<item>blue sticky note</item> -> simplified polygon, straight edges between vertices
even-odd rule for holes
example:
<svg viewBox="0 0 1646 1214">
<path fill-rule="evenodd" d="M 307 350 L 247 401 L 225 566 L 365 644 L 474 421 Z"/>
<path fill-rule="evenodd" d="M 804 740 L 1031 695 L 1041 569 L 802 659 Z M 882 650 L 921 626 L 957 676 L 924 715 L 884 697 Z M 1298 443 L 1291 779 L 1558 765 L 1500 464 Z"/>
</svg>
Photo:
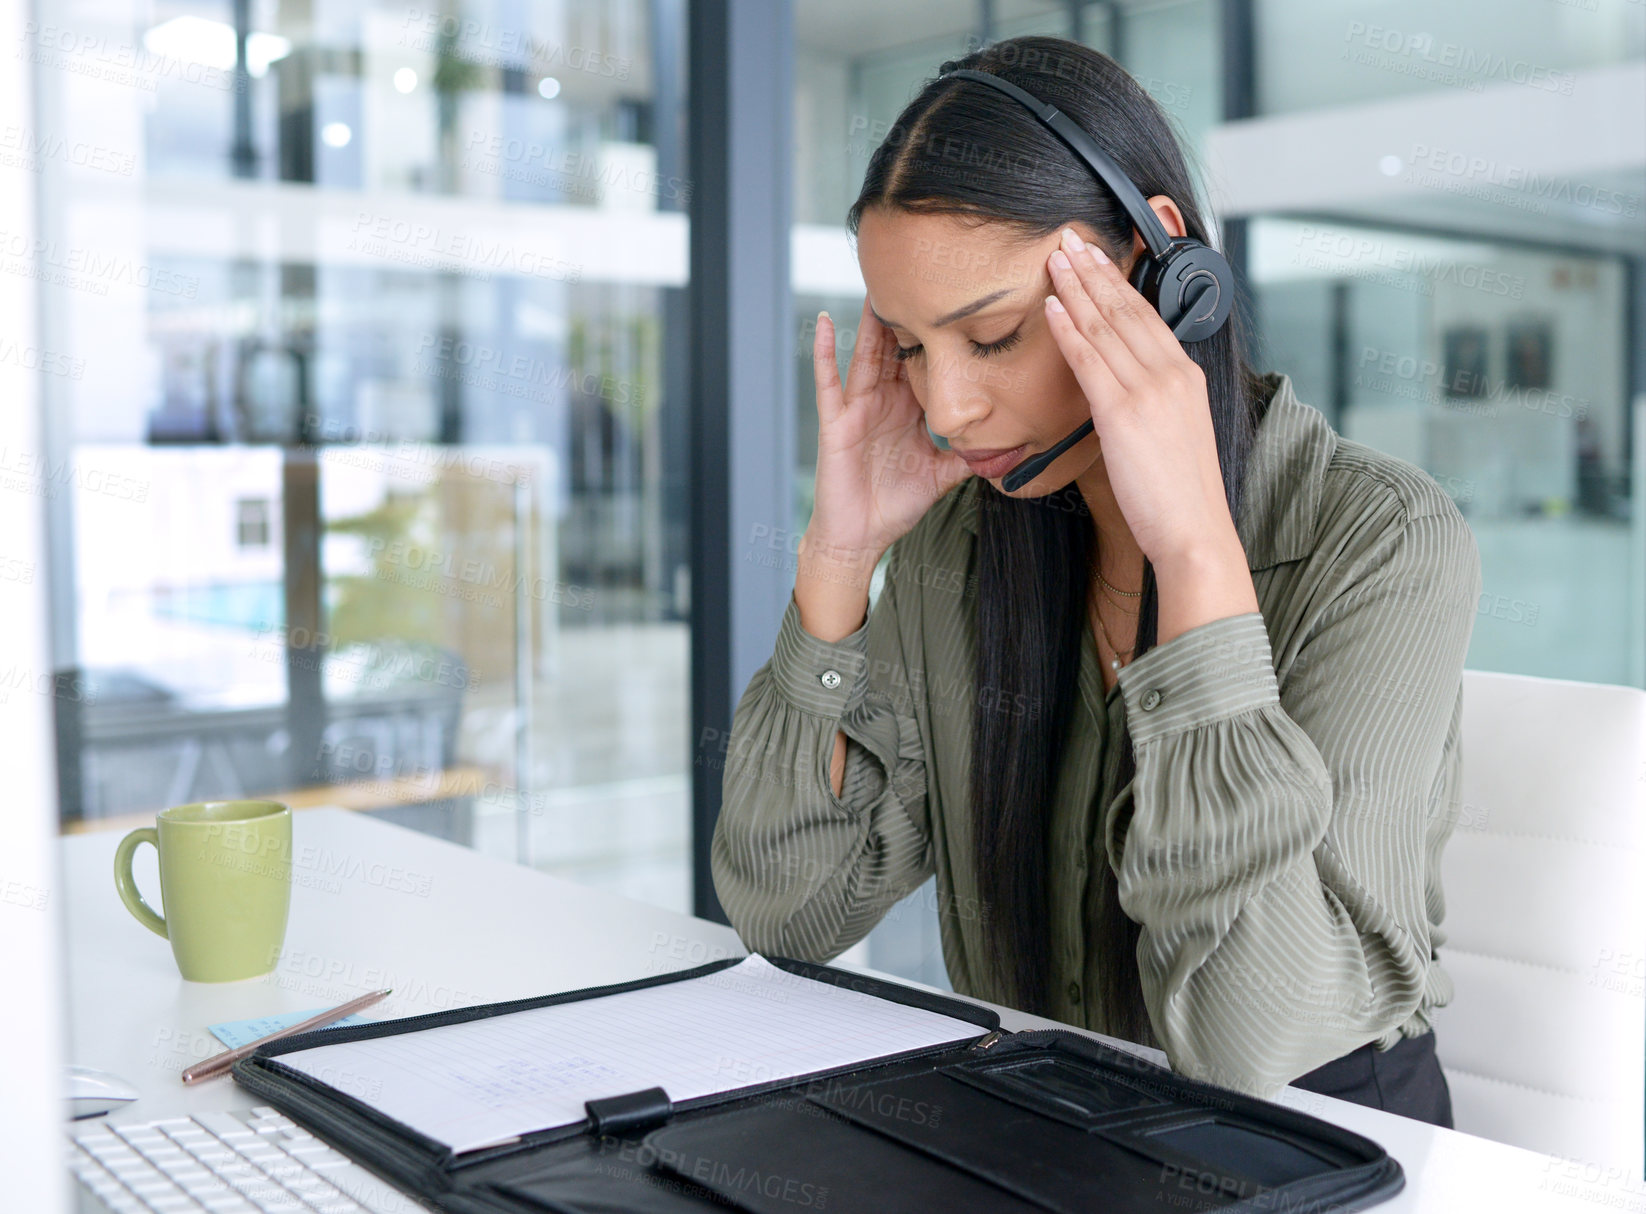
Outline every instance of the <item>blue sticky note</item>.
<svg viewBox="0 0 1646 1214">
<path fill-rule="evenodd" d="M 327 1009 L 317 1008 L 309 1010 L 275 1014 L 258 1018 L 223 1023 L 211 1026 L 209 1031 L 229 1048 L 237 1048 L 309 1018 Z M 352 1014 L 324 1028 L 371 1023 L 357 1014 Z"/>
</svg>

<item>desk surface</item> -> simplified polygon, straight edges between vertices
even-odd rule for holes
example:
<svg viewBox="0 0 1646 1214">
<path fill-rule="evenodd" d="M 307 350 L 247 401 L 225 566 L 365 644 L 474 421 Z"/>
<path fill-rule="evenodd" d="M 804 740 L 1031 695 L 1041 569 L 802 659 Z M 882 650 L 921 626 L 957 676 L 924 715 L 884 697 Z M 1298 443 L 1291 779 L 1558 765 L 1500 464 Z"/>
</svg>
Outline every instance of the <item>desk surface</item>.
<svg viewBox="0 0 1646 1214">
<path fill-rule="evenodd" d="M 499 862 L 456 845 L 344 810 L 318 809 L 294 815 L 294 890 L 286 943 L 271 975 L 227 984 L 194 984 L 179 978 L 168 945 L 130 917 L 115 894 L 111 868 L 118 835 L 92 834 L 63 838 L 70 1062 L 111 1070 L 139 1088 L 143 1097 L 108 1118 L 117 1122 L 256 1105 L 256 1101 L 227 1077 L 186 1088 L 178 1078 L 182 1068 L 221 1050 L 208 1024 L 327 1006 L 388 985 L 395 993 L 365 1014 L 375 1020 L 630 980 L 747 952 L 732 929 Z M 1629 1194 L 1558 1159 L 1289 1087 L 1280 1101 L 1379 1141 L 1404 1167 L 1408 1185 L 1379 1212 L 1586 1211 L 1632 1201 Z M 153 848 L 141 848 L 135 869 L 139 886 L 158 908 L 158 879 Z M 1004 1026 L 1013 1030 L 1068 1026 L 996 1006 Z M 1163 1054 L 1102 1037 L 1113 1046 L 1164 1062 Z"/>
</svg>

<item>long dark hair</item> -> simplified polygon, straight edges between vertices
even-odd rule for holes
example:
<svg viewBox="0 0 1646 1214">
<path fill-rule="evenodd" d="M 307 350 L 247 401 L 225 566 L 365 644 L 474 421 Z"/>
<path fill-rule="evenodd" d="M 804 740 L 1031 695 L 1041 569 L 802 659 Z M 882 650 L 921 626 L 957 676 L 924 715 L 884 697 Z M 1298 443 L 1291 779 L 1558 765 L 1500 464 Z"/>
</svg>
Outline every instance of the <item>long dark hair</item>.
<svg viewBox="0 0 1646 1214">
<path fill-rule="evenodd" d="M 1077 690 L 1091 570 L 1097 567 L 1097 536 L 1083 497 L 1074 483 L 1041 498 L 1014 499 L 981 482 L 976 553 L 977 686 L 992 704 L 1045 706 L 1038 712 L 974 711 L 970 792 L 975 830 L 972 846 L 989 955 L 988 994 L 1028 1012 L 1043 1013 L 1048 1006 L 1047 824 Z M 1091 226 L 1116 264 L 1128 261 L 1135 228 L 1113 194 L 1059 138 L 1016 101 L 977 82 L 933 78 L 905 108 L 873 154 L 846 224 L 853 237 L 867 207 L 966 216 L 1015 228 L 1026 242 L 1037 240 L 1076 219 Z M 1146 197 L 1164 193 L 1177 203 L 1189 236 L 1211 243 L 1180 144 L 1160 107 L 1121 66 L 1096 50 L 1056 37 L 1028 36 L 1005 40 L 940 65 L 939 74 L 966 67 L 995 73 L 1066 113 L 1108 153 Z M 1240 302 L 1217 335 L 1185 347 L 1205 375 L 1230 517 L 1238 517 L 1244 467 L 1269 390 L 1245 360 L 1248 320 Z M 1096 866 L 1100 911 L 1093 929 L 1098 971 L 1103 975 L 1101 1032 L 1153 1045 L 1136 962 L 1139 927 L 1120 907 L 1114 870 L 1107 861 Z M 1155 645 L 1158 611 L 1153 567 L 1146 563 L 1134 660 Z M 1120 757 L 1119 812 L 1128 812 L 1136 757 L 1128 734 Z"/>
</svg>

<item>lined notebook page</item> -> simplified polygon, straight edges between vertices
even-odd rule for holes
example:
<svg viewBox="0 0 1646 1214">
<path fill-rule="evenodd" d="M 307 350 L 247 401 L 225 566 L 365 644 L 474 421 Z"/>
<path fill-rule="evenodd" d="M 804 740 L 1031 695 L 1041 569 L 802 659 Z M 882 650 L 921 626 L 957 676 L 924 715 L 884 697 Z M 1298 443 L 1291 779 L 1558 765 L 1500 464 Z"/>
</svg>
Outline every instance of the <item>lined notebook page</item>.
<svg viewBox="0 0 1646 1214">
<path fill-rule="evenodd" d="M 674 1102 L 864 1062 L 880 1056 L 981 1036 L 985 1030 L 967 1021 L 861 994 L 786 972 L 755 954 L 715 974 L 609 995 L 369 1040 L 318 1046 L 281 1055 L 275 1060 L 365 1102 L 395 1120 L 461 1153 L 584 1119 L 584 1101 L 661 1085 Z"/>
</svg>

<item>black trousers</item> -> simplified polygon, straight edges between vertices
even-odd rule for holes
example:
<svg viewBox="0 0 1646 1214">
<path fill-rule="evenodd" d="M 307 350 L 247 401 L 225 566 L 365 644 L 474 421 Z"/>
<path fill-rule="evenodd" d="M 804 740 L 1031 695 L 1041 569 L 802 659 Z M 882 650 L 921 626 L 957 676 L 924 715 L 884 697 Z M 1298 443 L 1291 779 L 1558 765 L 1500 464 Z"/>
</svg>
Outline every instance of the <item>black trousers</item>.
<svg viewBox="0 0 1646 1214">
<path fill-rule="evenodd" d="M 1403 1038 L 1387 1052 L 1380 1052 L 1371 1042 L 1292 1081 L 1291 1086 L 1387 1111 L 1446 1128 L 1453 1128 L 1450 1090 L 1435 1052 L 1434 1034 L 1432 1030 L 1417 1037 Z"/>
</svg>

